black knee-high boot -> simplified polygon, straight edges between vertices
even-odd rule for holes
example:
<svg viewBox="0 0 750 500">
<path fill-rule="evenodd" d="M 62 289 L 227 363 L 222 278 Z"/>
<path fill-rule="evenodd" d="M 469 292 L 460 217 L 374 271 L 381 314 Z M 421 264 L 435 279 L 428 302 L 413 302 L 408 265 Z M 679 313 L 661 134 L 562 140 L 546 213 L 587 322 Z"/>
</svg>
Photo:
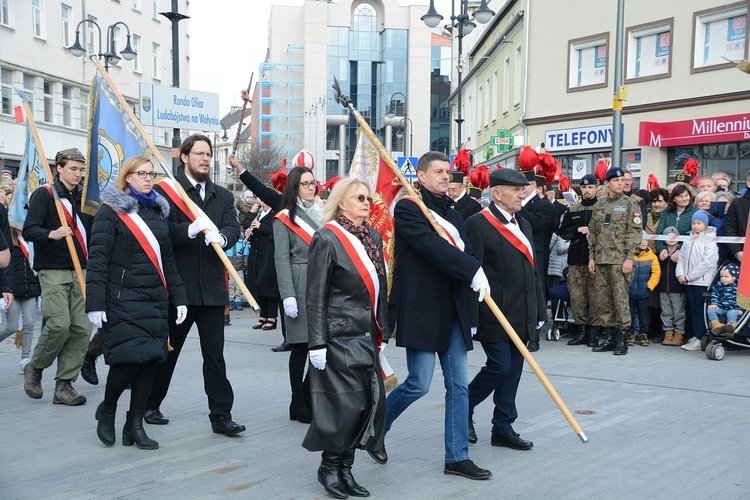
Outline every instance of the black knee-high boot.
<svg viewBox="0 0 750 500">
<path fill-rule="evenodd" d="M 343 451 L 342 455 L 341 470 L 340 476 L 347 493 L 352 496 L 361 497 L 367 497 L 371 494 L 369 491 L 357 483 L 351 472 L 351 469 L 354 461 L 355 453 L 354 449 Z"/>
<path fill-rule="evenodd" d="M 322 458 L 320 466 L 318 470 L 318 480 L 324 487 L 327 492 L 336 498 L 348 498 L 347 492 L 341 481 L 342 454 L 333 452 L 323 451 Z"/>
</svg>

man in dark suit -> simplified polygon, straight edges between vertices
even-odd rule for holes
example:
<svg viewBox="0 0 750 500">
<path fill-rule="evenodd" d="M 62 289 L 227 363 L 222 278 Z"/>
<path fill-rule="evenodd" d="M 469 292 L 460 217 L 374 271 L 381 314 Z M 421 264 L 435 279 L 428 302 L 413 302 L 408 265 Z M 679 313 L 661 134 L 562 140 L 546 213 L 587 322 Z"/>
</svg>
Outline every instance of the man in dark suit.
<svg viewBox="0 0 750 500">
<path fill-rule="evenodd" d="M 461 172 L 453 171 L 449 173 L 448 195 L 453 201 L 453 209 L 460 213 L 463 220 L 477 213 L 482 209 L 481 204 L 468 196 L 467 191 L 464 185 L 464 174 Z"/>
<path fill-rule="evenodd" d="M 478 259 L 486 271 L 490 286 L 495 292 L 498 306 L 522 341 L 527 341 L 536 330 L 539 323 L 547 320 L 542 283 L 534 264 L 534 250 L 531 225 L 522 218 L 513 215 L 520 210 L 523 199 L 524 186 L 528 184 L 523 175 L 511 169 L 499 169 L 490 174 L 490 194 L 492 202 L 489 207 L 466 221 L 467 234 Z M 511 427 L 517 416 L 515 399 L 522 372 L 524 358 L 486 304 L 471 302 L 473 324 L 477 324 L 474 339 L 480 341 L 487 357 L 485 364 L 469 385 L 469 438 L 472 443 L 478 442 L 472 419 L 474 408 L 494 392 L 491 444 L 519 450 L 530 450 L 534 443 L 522 439 Z"/>
<path fill-rule="evenodd" d="M 196 134 L 185 139 L 180 148 L 181 169 L 177 179 L 189 197 L 206 214 L 193 220 L 176 205 L 172 197 L 158 184 L 155 189 L 170 201 L 169 223 L 176 264 L 188 295 L 187 319 L 179 325 L 175 325 L 176 309 L 170 306 L 169 341 L 174 350 L 170 352 L 166 363 L 159 365 L 144 420 L 151 424 L 163 425 L 169 422 L 158 409 L 167 394 L 176 363 L 186 338 L 194 323 L 198 326 L 203 363 L 204 385 L 209 405 L 209 417 L 214 433 L 232 435 L 245 431 L 245 426 L 232 422 L 231 411 L 234 397 L 231 385 L 226 375 L 226 367 L 223 355 L 224 341 L 224 308 L 229 299 L 224 266 L 210 244 L 217 243 L 224 249 L 232 248 L 239 239 L 240 229 L 232 194 L 224 188 L 212 183 L 209 175 L 212 162 L 212 147 L 209 137 Z"/>
<path fill-rule="evenodd" d="M 531 224 L 535 251 L 535 264 L 540 277 L 546 279 L 550 250 L 550 243 L 552 235 L 559 225 L 557 213 L 551 202 L 541 194 L 543 190 L 544 177 L 535 175 L 533 171 L 523 172 L 530 186 L 525 187 L 523 205 L 518 214 Z M 531 353 L 539 350 L 539 334 L 537 330 L 529 340 L 528 349 Z M 547 290 L 544 286 L 544 299 L 546 308 Z"/>
<path fill-rule="evenodd" d="M 470 479 L 488 479 L 492 472 L 478 467 L 468 458 L 468 380 L 467 351 L 473 348 L 467 307 L 468 285 L 482 297 L 490 291 L 487 279 L 467 240 L 461 216 L 450 208 L 451 200 L 447 196 L 450 167 L 447 155 L 437 152 L 427 152 L 419 159 L 417 170 L 422 200 L 429 211 L 425 213 L 417 201 L 405 196 L 395 206 L 395 267 L 391 302 L 397 306 L 397 345 L 406 348 L 408 376 L 387 398 L 386 432 L 405 409 L 429 391 L 434 370 L 436 352 L 440 361 L 446 389 L 445 426 L 445 474 L 461 475 Z M 430 212 L 452 241 L 442 238 L 427 219 Z"/>
</svg>

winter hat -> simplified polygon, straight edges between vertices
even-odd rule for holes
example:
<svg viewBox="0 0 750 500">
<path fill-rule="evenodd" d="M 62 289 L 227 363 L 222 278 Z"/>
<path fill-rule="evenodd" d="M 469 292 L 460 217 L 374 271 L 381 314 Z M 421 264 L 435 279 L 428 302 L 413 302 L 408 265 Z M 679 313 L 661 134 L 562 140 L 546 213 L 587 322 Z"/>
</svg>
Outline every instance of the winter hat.
<svg viewBox="0 0 750 500">
<path fill-rule="evenodd" d="M 734 278 L 735 282 L 737 282 L 739 278 L 739 267 L 734 263 L 730 263 L 726 265 L 725 265 L 723 269 L 729 272 L 732 277 Z"/>
<path fill-rule="evenodd" d="M 663 235 L 674 234 L 679 235 L 679 230 L 674 226 L 669 226 L 663 231 Z"/>
<path fill-rule="evenodd" d="M 697 210 L 693 215 L 691 219 L 691 221 L 699 220 L 701 222 L 706 226 L 708 226 L 710 216 L 708 212 L 704 210 Z"/>
<path fill-rule="evenodd" d="M 244 200 L 248 198 L 252 198 L 253 196 L 253 192 L 250 190 L 245 190 L 243 193 L 242 199 Z"/>
</svg>

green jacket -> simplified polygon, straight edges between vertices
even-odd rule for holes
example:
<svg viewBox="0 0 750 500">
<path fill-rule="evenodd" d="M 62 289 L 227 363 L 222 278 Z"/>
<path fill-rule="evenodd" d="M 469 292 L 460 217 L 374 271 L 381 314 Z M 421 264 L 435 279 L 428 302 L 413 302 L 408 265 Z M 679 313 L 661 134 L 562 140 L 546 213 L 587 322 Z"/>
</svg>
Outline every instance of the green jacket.
<svg viewBox="0 0 750 500">
<path fill-rule="evenodd" d="M 643 216 L 639 204 L 628 196 L 622 194 L 614 198 L 607 196 L 599 200 L 594 206 L 589 227 L 588 241 L 589 245 L 589 259 L 594 259 L 596 264 L 607 264 L 620 265 L 627 259 L 632 259 L 637 247 L 642 240 L 642 220 Z"/>
</svg>

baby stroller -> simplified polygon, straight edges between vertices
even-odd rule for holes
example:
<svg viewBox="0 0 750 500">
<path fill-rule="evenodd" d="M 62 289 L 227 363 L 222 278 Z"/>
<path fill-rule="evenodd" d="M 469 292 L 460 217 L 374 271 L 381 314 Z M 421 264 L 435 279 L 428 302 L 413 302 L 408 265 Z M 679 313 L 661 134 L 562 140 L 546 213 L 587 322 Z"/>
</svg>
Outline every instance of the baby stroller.
<svg viewBox="0 0 750 500">
<path fill-rule="evenodd" d="M 709 329 L 707 329 L 707 334 L 701 338 L 701 348 L 705 353 L 707 359 L 720 361 L 724 358 L 726 350 L 736 350 L 744 348 L 750 348 L 750 327 L 746 326 L 750 318 L 750 311 L 747 311 L 738 318 L 735 330 L 732 334 L 723 333 L 715 334 Z M 711 298 L 711 289 L 716 282 L 720 279 L 720 271 L 728 261 L 725 261 L 721 263 L 711 281 L 711 286 L 705 295 L 704 308 L 704 317 L 706 324 L 710 323 L 707 313 Z"/>
<path fill-rule="evenodd" d="M 547 331 L 547 340 L 559 341 L 561 336 L 570 333 L 570 325 L 575 324 L 575 320 L 569 310 L 570 296 L 565 278 L 567 277 L 567 267 L 563 272 L 563 282 L 550 288 L 549 291 L 549 298 L 553 306 L 554 311 L 551 325 Z"/>
</svg>

